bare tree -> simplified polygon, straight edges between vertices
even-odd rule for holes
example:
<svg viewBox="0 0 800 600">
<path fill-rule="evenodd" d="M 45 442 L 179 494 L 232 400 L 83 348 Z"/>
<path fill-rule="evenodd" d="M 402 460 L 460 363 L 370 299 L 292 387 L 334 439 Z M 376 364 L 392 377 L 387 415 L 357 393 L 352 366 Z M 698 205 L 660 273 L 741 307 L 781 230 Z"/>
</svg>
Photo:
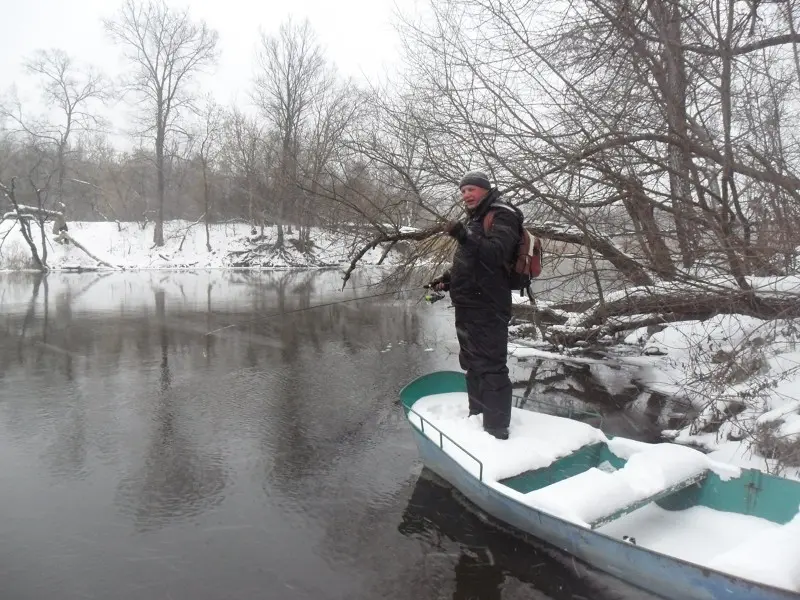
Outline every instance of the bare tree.
<svg viewBox="0 0 800 600">
<path fill-rule="evenodd" d="M 192 96 L 190 86 L 192 78 L 200 71 L 216 62 L 218 35 L 203 22 L 192 22 L 188 10 L 178 11 L 170 9 L 164 0 L 155 0 L 139 3 L 134 0 L 126 0 L 116 20 L 105 22 L 106 29 L 115 41 L 125 47 L 127 57 L 135 69 L 129 80 L 129 88 L 135 92 L 146 106 L 149 122 L 145 133 L 153 138 L 157 176 L 158 212 L 154 234 L 154 244 L 160 246 L 164 244 L 163 228 L 165 187 L 165 148 L 176 121 L 183 111 L 189 107 Z"/>
<path fill-rule="evenodd" d="M 277 222 L 278 246 L 283 246 L 282 224 L 287 218 L 287 205 L 296 199 L 301 134 L 315 98 L 325 83 L 325 61 L 320 47 L 308 21 L 298 26 L 288 21 L 281 25 L 277 36 L 262 35 L 260 47 L 257 54 L 258 74 L 255 80 L 254 99 L 264 115 L 276 129 L 280 137 L 280 152 L 278 174 Z"/>
<path fill-rule="evenodd" d="M 452 180 L 465 159 L 486 167 L 507 197 L 525 208 L 531 230 L 551 240 L 578 245 L 582 256 L 598 255 L 633 284 L 651 286 L 664 279 L 674 280 L 676 303 L 670 304 L 667 292 L 652 290 L 668 318 L 681 318 L 722 305 L 755 314 L 772 315 L 789 301 L 765 302 L 750 290 L 751 275 L 775 271 L 774 253 L 753 247 L 753 211 L 757 208 L 773 223 L 777 214 L 795 215 L 791 207 L 800 199 L 799 156 L 791 127 L 798 115 L 788 104 L 785 82 L 798 73 L 792 50 L 800 38 L 792 30 L 794 16 L 772 6 L 757 7 L 757 19 L 730 0 L 712 6 L 689 0 L 651 0 L 635 3 L 606 0 L 586 0 L 564 6 L 554 21 L 551 3 L 522 0 L 431 0 L 431 19 L 406 23 L 403 33 L 408 65 L 405 92 L 414 102 L 405 121 L 409 129 L 405 151 L 418 146 L 424 154 L 417 179 Z M 715 289 L 697 273 L 708 268 L 733 282 L 740 290 Z M 382 158 L 395 169 L 403 164 L 404 152 L 387 153 L 388 144 L 379 138 Z M 653 304 L 630 298 L 613 306 L 614 310 L 636 312 Z M 639 249 L 630 255 L 620 249 L 636 239 Z M 383 123 L 392 122 L 393 112 L 384 110 Z M 546 218 L 561 221 L 557 227 L 542 221 Z M 770 197 L 776 213 L 762 199 Z"/>
<path fill-rule="evenodd" d="M 263 200 L 260 196 L 260 192 L 265 191 L 267 186 L 264 180 L 270 169 L 264 158 L 264 145 L 265 129 L 257 119 L 246 115 L 235 107 L 228 115 L 224 125 L 224 137 L 221 161 L 225 163 L 228 177 L 233 181 L 233 190 L 237 193 L 244 192 L 245 205 L 237 216 L 245 216 L 254 228 L 257 220 L 255 216 L 256 212 L 264 209 Z M 264 219 L 258 219 L 263 227 Z"/>
<path fill-rule="evenodd" d="M 336 71 L 330 70 L 320 82 L 319 88 L 311 107 L 311 113 L 306 134 L 300 175 L 303 190 L 300 219 L 300 237 L 303 248 L 307 247 L 310 239 L 311 226 L 322 222 L 321 217 L 327 212 L 325 208 L 331 208 L 337 206 L 329 201 L 330 197 L 323 192 L 336 177 L 336 166 L 348 158 L 345 141 L 348 131 L 357 121 L 359 113 L 363 112 L 364 98 L 350 82 L 338 82 Z"/>
<path fill-rule="evenodd" d="M 32 252 L 34 262 L 43 269 L 47 269 L 47 252 L 45 230 L 45 222 L 52 218 L 55 222 L 53 233 L 59 235 L 66 230 L 64 195 L 64 186 L 68 178 L 68 159 L 75 134 L 84 134 L 102 126 L 103 121 L 96 113 L 94 103 L 106 101 L 109 87 L 104 78 L 90 67 L 75 64 L 67 54 L 57 49 L 37 51 L 25 64 L 26 70 L 39 80 L 43 103 L 50 114 L 45 117 L 37 118 L 24 114 L 20 101 L 16 99 L 8 105 L 0 107 L 0 114 L 10 126 L 8 135 L 20 145 L 19 157 L 25 157 L 15 168 L 27 170 L 28 194 L 35 199 L 35 206 L 19 205 L 19 198 L 24 189 L 15 186 L 16 176 L 12 176 L 12 184 L 5 194 L 14 206 L 18 216 L 27 215 L 26 222 L 20 224 Z M 29 222 L 30 218 L 39 224 L 41 249 L 35 252 Z M 55 187 L 55 201 L 51 201 L 53 188 Z"/>
<path fill-rule="evenodd" d="M 42 243 L 42 251 L 45 253 L 40 257 L 30 226 L 29 220 L 40 216 L 40 228 L 44 238 L 43 220 L 45 216 L 41 215 L 40 211 L 34 211 L 29 207 L 20 204 L 17 199 L 15 188 L 15 179 L 12 178 L 8 187 L 0 181 L 0 191 L 9 201 L 14 211 L 13 215 L 17 220 L 22 235 L 30 250 L 33 261 L 37 268 L 43 271 L 47 271 L 46 246 Z M 12 215 L 2 215 L 1 222 Z"/>
<path fill-rule="evenodd" d="M 199 127 L 196 136 L 196 157 L 200 167 L 202 178 L 204 217 L 207 250 L 211 253 L 212 249 L 210 242 L 210 224 L 212 204 L 212 180 L 214 167 L 221 151 L 221 137 L 223 126 L 223 112 L 221 107 L 209 99 L 201 111 Z"/>
<path fill-rule="evenodd" d="M 111 89 L 104 76 L 93 69 L 77 66 L 67 54 L 61 50 L 39 50 L 25 65 L 28 71 L 39 76 L 43 81 L 42 89 L 43 99 L 47 107 L 58 106 L 62 122 L 58 124 L 51 124 L 46 130 L 38 135 L 51 139 L 56 148 L 56 202 L 60 205 L 63 201 L 63 191 L 67 168 L 66 159 L 71 135 L 74 131 L 85 132 L 101 129 L 106 123 L 91 107 L 92 100 L 104 102 L 108 99 Z"/>
</svg>

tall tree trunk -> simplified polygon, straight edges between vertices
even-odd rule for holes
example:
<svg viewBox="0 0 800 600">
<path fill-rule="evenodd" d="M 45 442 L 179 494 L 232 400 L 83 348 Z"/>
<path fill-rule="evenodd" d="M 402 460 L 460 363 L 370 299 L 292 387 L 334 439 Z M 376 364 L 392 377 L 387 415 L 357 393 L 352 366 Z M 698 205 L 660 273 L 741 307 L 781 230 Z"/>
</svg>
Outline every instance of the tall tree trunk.
<svg viewBox="0 0 800 600">
<path fill-rule="evenodd" d="M 22 235 L 28 245 L 35 264 L 42 271 L 47 271 L 47 267 L 40 257 L 33 238 L 28 221 L 23 215 L 16 199 L 15 190 L 16 181 L 13 177 L 8 188 L 0 184 L 0 189 L 5 193 L 15 210 Z"/>
<path fill-rule="evenodd" d="M 164 210 L 165 187 L 164 166 L 164 156 L 165 128 L 163 123 L 159 123 L 156 139 L 156 145 L 155 149 L 156 155 L 157 185 L 157 193 L 158 211 L 153 240 L 156 246 L 164 246 L 164 240 L 163 230 Z"/>
<path fill-rule="evenodd" d="M 279 204 L 278 217 L 276 224 L 277 241 L 276 242 L 277 247 L 282 248 L 284 245 L 284 234 L 282 226 L 280 221 L 282 220 L 282 206 Z"/>
<path fill-rule="evenodd" d="M 65 162 L 65 153 L 71 131 L 72 123 L 72 111 L 70 108 L 66 115 L 66 126 L 63 134 L 59 142 L 57 154 L 57 167 L 58 171 L 57 182 L 57 196 L 56 200 L 58 204 L 63 204 L 63 188 L 64 184 L 66 167 Z M 59 209 L 64 210 L 63 205 Z"/>
<path fill-rule="evenodd" d="M 292 179 L 290 171 L 291 131 L 292 124 L 290 123 L 283 137 L 280 174 L 279 196 L 277 200 L 277 214 L 278 216 L 276 224 L 277 238 L 277 246 L 282 248 L 284 245 L 284 238 L 283 225 L 286 218 L 286 209 L 287 199 Z M 288 228 L 287 233 L 291 235 L 291 227 L 287 224 Z"/>
<path fill-rule="evenodd" d="M 648 258 L 653 270 L 663 277 L 669 279 L 673 278 L 676 274 L 676 269 L 671 257 L 669 248 L 664 240 L 664 236 L 656 222 L 653 205 L 643 196 L 643 192 L 634 185 L 629 183 L 626 192 L 626 197 L 624 204 L 633 222 L 638 235 L 644 244 L 643 249 Z"/>
<path fill-rule="evenodd" d="M 724 141 L 724 156 L 722 176 L 721 205 L 721 229 L 723 246 L 732 273 L 739 286 L 746 291 L 751 289 L 745 277 L 745 265 L 741 258 L 736 252 L 734 238 L 735 234 L 732 227 L 734 214 L 731 208 L 731 200 L 738 204 L 733 178 L 733 150 L 731 134 L 732 101 L 731 94 L 733 57 L 731 49 L 734 26 L 733 22 L 734 18 L 732 0 L 729 0 L 726 12 L 726 19 L 727 23 L 725 37 L 719 41 L 722 52 L 722 72 L 720 80 L 720 93 L 722 108 L 722 114 Z"/>
<path fill-rule="evenodd" d="M 210 194 L 208 178 L 208 166 L 206 161 L 204 160 L 202 165 L 203 171 L 204 199 L 204 207 L 205 211 L 204 215 L 206 238 L 206 243 L 207 251 L 211 253 L 212 249 L 210 242 L 210 226 L 209 222 L 210 218 Z"/>
<path fill-rule="evenodd" d="M 696 260 L 696 238 L 694 220 L 694 210 L 691 193 L 690 160 L 687 136 L 688 132 L 687 119 L 687 82 L 684 51 L 682 47 L 682 19 L 680 3 L 670 0 L 650 0 L 650 10 L 654 15 L 663 45 L 662 56 L 666 74 L 664 94 L 668 128 L 671 137 L 681 140 L 681 145 L 670 145 L 668 149 L 669 180 L 677 238 L 683 266 L 689 268 Z"/>
<path fill-rule="evenodd" d="M 247 178 L 247 185 L 248 207 L 248 220 L 252 227 L 255 227 L 255 222 L 253 212 L 253 194 L 252 183 L 250 175 L 248 173 Z"/>
</svg>

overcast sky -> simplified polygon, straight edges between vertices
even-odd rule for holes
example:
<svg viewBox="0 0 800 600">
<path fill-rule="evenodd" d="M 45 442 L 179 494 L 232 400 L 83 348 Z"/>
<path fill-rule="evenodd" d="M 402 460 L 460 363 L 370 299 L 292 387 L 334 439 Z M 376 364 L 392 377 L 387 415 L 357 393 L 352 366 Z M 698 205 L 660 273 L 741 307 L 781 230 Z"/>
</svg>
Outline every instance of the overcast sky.
<svg viewBox="0 0 800 600">
<path fill-rule="evenodd" d="M 254 54 L 260 31 L 275 32 L 282 21 L 291 14 L 297 22 L 307 16 L 328 56 L 345 75 L 375 77 L 385 65 L 391 66 L 396 59 L 397 39 L 393 26 L 395 11 L 410 11 L 418 0 L 166 0 L 171 7 L 189 7 L 194 18 L 202 19 L 219 32 L 221 57 L 215 75 L 207 85 L 221 103 L 245 102 L 253 73 Z M 115 16 L 121 3 L 113 0 L 0 0 L 1 13 L 9 17 L 0 39 L 0 92 L 4 92 L 16 82 L 23 100 L 33 93 L 20 65 L 36 49 L 59 48 L 80 61 L 93 63 L 110 75 L 119 75 L 125 67 L 119 58 L 119 50 L 108 40 L 101 19 Z"/>
</svg>

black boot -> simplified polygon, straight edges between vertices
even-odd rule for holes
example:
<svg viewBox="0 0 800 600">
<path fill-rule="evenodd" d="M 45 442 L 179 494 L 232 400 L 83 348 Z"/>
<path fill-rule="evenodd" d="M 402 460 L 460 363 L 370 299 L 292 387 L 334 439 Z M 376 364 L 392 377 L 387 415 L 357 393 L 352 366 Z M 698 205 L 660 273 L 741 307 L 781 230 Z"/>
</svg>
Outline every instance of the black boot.
<svg viewBox="0 0 800 600">
<path fill-rule="evenodd" d="M 490 428 L 484 427 L 485 431 L 496 438 L 502 440 L 507 440 L 509 437 L 509 432 L 508 428 L 500 427 L 502 428 Z"/>
</svg>

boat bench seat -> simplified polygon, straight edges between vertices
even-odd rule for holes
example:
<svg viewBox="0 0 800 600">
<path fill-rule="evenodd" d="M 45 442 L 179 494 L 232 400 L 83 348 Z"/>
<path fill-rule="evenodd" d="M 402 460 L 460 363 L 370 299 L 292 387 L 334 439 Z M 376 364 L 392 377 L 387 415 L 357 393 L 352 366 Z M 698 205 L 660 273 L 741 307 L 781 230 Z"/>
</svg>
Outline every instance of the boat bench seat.
<svg viewBox="0 0 800 600">
<path fill-rule="evenodd" d="M 708 472 L 704 464 L 699 461 L 671 464 L 666 468 L 661 467 L 662 463 L 655 461 L 648 465 L 647 452 L 643 452 L 641 458 L 633 464 L 629 463 L 618 470 L 611 472 L 593 468 L 524 495 L 531 505 L 558 507 L 558 512 L 575 520 L 587 524 L 591 529 L 595 529 L 655 501 L 699 483 L 705 478 Z"/>
<path fill-rule="evenodd" d="M 646 496 L 630 500 L 622 506 L 616 505 L 613 510 L 607 510 L 604 514 L 596 516 L 589 524 L 592 529 L 597 528 L 658 500 L 665 498 L 701 482 L 705 479 L 708 471 L 703 471 L 680 480 L 668 486 L 661 488 Z"/>
</svg>

